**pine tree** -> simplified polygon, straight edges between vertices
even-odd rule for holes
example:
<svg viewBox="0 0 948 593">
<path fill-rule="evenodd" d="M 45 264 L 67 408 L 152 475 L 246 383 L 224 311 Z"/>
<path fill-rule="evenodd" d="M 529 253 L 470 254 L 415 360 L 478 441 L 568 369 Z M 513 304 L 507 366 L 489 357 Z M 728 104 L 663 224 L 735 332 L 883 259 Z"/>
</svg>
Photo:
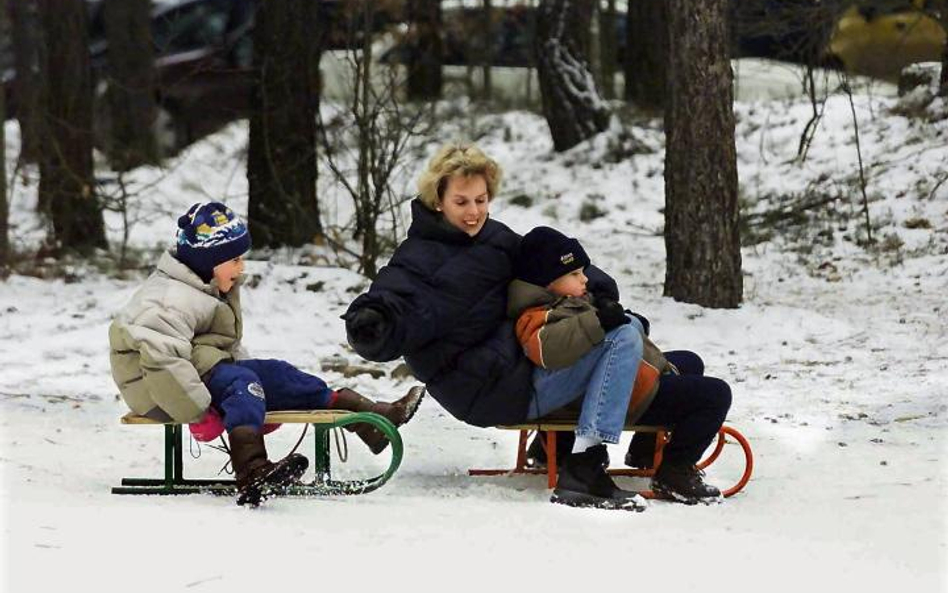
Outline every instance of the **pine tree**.
<svg viewBox="0 0 948 593">
<path fill-rule="evenodd" d="M 15 113 L 20 127 L 21 147 L 19 159 L 25 162 L 37 162 L 39 154 L 41 109 L 39 103 L 42 92 L 41 85 L 45 78 L 45 58 L 42 54 L 42 31 L 37 0 L 15 0 L 9 2 L 11 34 L 16 76 L 13 85 L 16 108 Z"/>
<path fill-rule="evenodd" d="M 443 44 L 441 39 L 442 15 L 440 0 L 408 0 L 409 37 L 411 48 L 408 67 L 407 96 L 412 100 L 432 100 L 440 98 L 443 84 L 442 65 Z"/>
<path fill-rule="evenodd" d="M 252 97 L 247 172 L 249 184 L 249 224 L 256 244 L 270 246 L 299 246 L 311 242 L 322 233 L 316 190 L 317 173 L 316 152 L 316 116 L 319 102 L 318 85 L 319 44 L 313 41 L 319 39 L 317 5 L 309 0 L 257 0 L 254 34 L 254 67 L 257 78 Z"/>
<path fill-rule="evenodd" d="M 88 255 L 93 248 L 107 248 L 102 211 L 96 196 L 93 174 L 92 102 L 91 73 L 84 3 L 79 0 L 40 0 L 39 6 L 46 51 L 46 78 L 39 103 L 41 110 L 39 202 L 44 205 L 52 220 L 55 242 L 59 249 Z"/>
<path fill-rule="evenodd" d="M 9 242 L 8 205 L 6 191 L 5 124 L 6 115 L 5 102 L 5 92 L 0 91 L 0 276 L 8 263 L 10 255 Z M 0 5 L 0 34 L 4 35 L 8 34 L 5 6 Z"/>
<path fill-rule="evenodd" d="M 665 239 L 667 258 L 665 296 L 710 307 L 737 307 L 742 299 L 741 257 L 738 222 L 738 189 L 731 72 L 726 23 L 727 0 L 670 0 L 667 7 L 669 52 L 665 118 L 666 140 L 665 176 L 666 205 L 665 212 Z"/>
<path fill-rule="evenodd" d="M 103 12 L 108 43 L 108 63 L 107 88 L 101 111 L 106 113 L 108 136 L 105 140 L 110 161 L 116 170 L 127 170 L 142 164 L 156 162 L 158 157 L 154 133 L 154 123 L 156 115 L 154 69 L 154 51 L 150 27 L 150 2 L 146 0 L 104 0 Z"/>
<path fill-rule="evenodd" d="M 643 108 L 653 110 L 662 110 L 664 106 L 666 79 L 666 64 L 668 49 L 666 13 L 665 0 L 630 0 L 628 8 L 626 34 L 626 51 L 624 63 L 625 79 L 625 99 Z"/>
</svg>

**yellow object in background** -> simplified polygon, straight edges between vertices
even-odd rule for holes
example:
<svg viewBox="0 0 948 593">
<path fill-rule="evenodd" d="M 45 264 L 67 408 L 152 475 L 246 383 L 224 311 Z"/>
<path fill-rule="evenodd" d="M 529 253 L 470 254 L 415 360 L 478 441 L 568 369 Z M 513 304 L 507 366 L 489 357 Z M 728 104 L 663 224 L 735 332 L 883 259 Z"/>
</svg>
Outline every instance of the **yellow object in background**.
<svg viewBox="0 0 948 593">
<path fill-rule="evenodd" d="M 917 1 L 912 3 L 906 2 L 903 8 L 884 13 L 870 10 L 854 5 L 847 9 L 837 24 L 827 48 L 827 53 L 839 59 L 847 71 L 895 81 L 903 68 L 912 63 L 930 61 L 941 61 L 946 39 L 945 31 L 939 22 L 924 12 L 924 2 Z"/>
</svg>

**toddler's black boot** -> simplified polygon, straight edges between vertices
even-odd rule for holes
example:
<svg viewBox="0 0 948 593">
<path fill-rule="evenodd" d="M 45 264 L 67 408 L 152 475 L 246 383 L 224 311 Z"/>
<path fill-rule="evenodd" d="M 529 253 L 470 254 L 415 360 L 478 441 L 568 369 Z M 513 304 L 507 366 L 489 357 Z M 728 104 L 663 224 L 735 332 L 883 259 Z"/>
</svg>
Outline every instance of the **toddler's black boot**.
<svg viewBox="0 0 948 593">
<path fill-rule="evenodd" d="M 550 500 L 554 503 L 577 507 L 587 507 L 641 511 L 645 509 L 644 499 L 637 493 L 620 489 L 605 470 L 609 460 L 605 444 L 601 444 L 591 447 L 583 452 L 569 454 L 563 461 L 559 474 L 558 482 Z"/>
</svg>

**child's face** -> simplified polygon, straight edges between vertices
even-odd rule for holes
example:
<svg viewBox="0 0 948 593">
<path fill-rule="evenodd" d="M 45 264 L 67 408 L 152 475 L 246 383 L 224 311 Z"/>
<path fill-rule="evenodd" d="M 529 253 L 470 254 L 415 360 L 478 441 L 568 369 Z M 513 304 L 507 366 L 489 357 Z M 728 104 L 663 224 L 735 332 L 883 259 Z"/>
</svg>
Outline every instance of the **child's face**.
<svg viewBox="0 0 948 593">
<path fill-rule="evenodd" d="M 244 259 L 242 255 L 222 263 L 216 266 L 213 271 L 214 277 L 221 293 L 228 293 L 234 285 L 244 269 Z"/>
<path fill-rule="evenodd" d="M 558 278 L 553 282 L 547 286 L 547 290 L 559 296 L 581 297 L 586 294 L 586 286 L 588 280 L 582 269 L 577 269 Z"/>
<path fill-rule="evenodd" d="M 455 227 L 473 237 L 483 228 L 488 216 L 490 201 L 486 181 L 482 175 L 461 176 L 455 175 L 448 179 L 438 210 L 442 212 L 446 220 Z"/>
</svg>

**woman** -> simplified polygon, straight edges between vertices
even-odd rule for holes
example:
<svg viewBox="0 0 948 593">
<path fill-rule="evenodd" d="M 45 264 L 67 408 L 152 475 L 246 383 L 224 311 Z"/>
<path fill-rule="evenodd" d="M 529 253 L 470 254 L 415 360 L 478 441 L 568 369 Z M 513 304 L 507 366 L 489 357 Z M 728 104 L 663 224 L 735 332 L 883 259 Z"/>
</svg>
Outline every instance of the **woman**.
<svg viewBox="0 0 948 593">
<path fill-rule="evenodd" d="M 523 423 L 530 419 L 529 405 L 534 396 L 532 364 L 523 353 L 506 312 L 508 286 L 514 278 L 521 238 L 504 224 L 489 218 L 489 207 L 500 186 L 500 166 L 473 145 L 448 145 L 435 155 L 419 181 L 419 197 L 411 203 L 413 221 L 404 240 L 366 293 L 355 299 L 344 316 L 349 342 L 360 355 L 369 360 L 388 361 L 403 356 L 416 378 L 427 384 L 428 392 L 457 419 L 476 426 Z M 683 380 L 662 380 L 655 400 L 641 420 L 680 427 L 675 438 L 684 446 L 703 449 L 697 440 L 706 440 L 708 420 L 722 421 L 730 402 L 730 390 L 703 391 L 700 359 L 688 352 L 671 359 L 683 368 Z M 616 282 L 592 264 L 584 270 L 589 291 L 599 297 L 619 301 Z M 707 497 L 718 494 L 701 482 L 700 475 L 689 470 L 675 478 L 682 489 Z M 626 501 L 631 493 L 618 490 L 599 465 L 587 480 L 598 483 L 613 499 Z M 649 441 L 634 440 L 628 459 L 638 461 L 639 445 Z M 692 425 L 699 429 L 700 438 L 688 439 Z M 692 397 L 678 397 L 687 392 L 701 393 Z M 649 324 L 643 317 L 644 332 Z"/>
<path fill-rule="evenodd" d="M 503 224 L 489 217 L 490 204 L 498 192 L 501 168 L 474 145 L 450 145 L 440 149 L 419 181 L 419 197 L 412 202 L 412 222 L 407 235 L 367 292 L 356 299 L 345 314 L 349 342 L 362 357 L 378 362 L 404 357 L 416 378 L 427 384 L 428 392 L 455 418 L 478 427 L 525 422 L 531 393 L 532 366 L 522 353 L 506 315 L 507 287 L 513 277 L 520 236 Z M 594 268 L 589 279 L 602 291 L 618 296 L 615 281 Z"/>
</svg>

